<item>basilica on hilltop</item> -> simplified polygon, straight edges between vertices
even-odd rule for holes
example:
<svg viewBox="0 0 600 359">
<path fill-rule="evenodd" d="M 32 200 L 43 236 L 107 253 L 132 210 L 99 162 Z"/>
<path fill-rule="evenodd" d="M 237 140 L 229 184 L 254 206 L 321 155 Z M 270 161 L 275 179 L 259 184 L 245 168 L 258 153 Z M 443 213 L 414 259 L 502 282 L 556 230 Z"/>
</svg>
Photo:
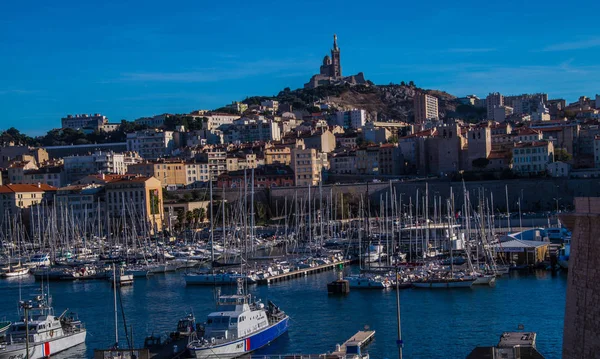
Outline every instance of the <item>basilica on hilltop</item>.
<svg viewBox="0 0 600 359">
<path fill-rule="evenodd" d="M 321 65 L 319 74 L 313 75 L 308 83 L 304 85 L 304 89 L 312 89 L 322 85 L 341 84 L 347 83 L 352 84 L 362 84 L 366 83 L 363 72 L 359 72 L 358 74 L 346 77 L 342 77 L 342 71 L 340 57 L 340 50 L 337 44 L 337 35 L 334 34 L 333 48 L 331 50 L 331 57 L 328 55 L 325 56 Z"/>
</svg>

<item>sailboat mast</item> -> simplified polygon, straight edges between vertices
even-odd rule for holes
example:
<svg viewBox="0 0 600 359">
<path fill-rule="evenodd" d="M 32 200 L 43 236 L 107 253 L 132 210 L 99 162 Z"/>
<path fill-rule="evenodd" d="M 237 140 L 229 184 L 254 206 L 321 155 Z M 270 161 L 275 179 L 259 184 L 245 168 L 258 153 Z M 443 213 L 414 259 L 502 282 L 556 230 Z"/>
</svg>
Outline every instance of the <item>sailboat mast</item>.
<svg viewBox="0 0 600 359">
<path fill-rule="evenodd" d="M 211 256 L 211 268 L 214 268 L 214 247 L 213 234 L 214 230 L 213 225 L 214 225 L 213 220 L 213 193 L 212 182 L 212 178 L 210 178 L 209 182 L 210 198 L 209 202 L 210 210 L 210 234 Z"/>
<path fill-rule="evenodd" d="M 114 296 L 114 309 L 115 329 L 115 346 L 119 347 L 118 346 L 119 341 L 118 338 L 118 318 L 117 303 L 117 299 L 116 272 L 116 268 L 114 262 L 113 264 L 113 284 L 114 292 L 113 290 Z"/>
</svg>

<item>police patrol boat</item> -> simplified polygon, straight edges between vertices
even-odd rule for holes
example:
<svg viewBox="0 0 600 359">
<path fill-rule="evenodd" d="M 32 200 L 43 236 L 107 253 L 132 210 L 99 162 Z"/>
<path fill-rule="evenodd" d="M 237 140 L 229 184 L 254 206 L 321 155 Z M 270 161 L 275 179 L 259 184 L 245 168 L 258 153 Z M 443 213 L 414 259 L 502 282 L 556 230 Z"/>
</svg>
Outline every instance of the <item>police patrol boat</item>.
<svg viewBox="0 0 600 359">
<path fill-rule="evenodd" d="M 217 302 L 217 310 L 209 314 L 206 323 L 200 327 L 195 337 L 192 336 L 187 348 L 194 357 L 201 359 L 224 359 L 235 358 L 258 349 L 268 344 L 287 331 L 289 317 L 274 304 L 270 300 L 266 306 L 259 301 L 253 301 L 250 295 L 243 292 L 243 280 L 238 280 L 238 287 L 236 295 L 219 295 Z"/>
<path fill-rule="evenodd" d="M 18 302 L 23 315 L 18 322 L 13 323 L 0 344 L 0 359 L 32 359 L 45 358 L 85 342 L 87 332 L 82 323 L 71 315 L 66 315 L 67 309 L 57 318 L 54 314 L 49 295 L 43 294 L 35 296 L 32 300 Z"/>
</svg>

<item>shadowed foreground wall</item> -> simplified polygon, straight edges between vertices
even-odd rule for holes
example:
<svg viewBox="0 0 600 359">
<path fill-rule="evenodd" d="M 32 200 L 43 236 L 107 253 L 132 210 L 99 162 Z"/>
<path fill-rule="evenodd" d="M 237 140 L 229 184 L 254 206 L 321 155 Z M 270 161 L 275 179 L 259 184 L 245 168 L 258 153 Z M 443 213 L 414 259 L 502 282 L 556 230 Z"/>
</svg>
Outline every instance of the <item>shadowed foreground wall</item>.
<svg viewBox="0 0 600 359">
<path fill-rule="evenodd" d="M 574 359 L 600 358 L 600 197 L 595 197 L 575 198 L 575 214 L 560 216 L 566 226 L 573 231 L 569 262 L 568 285 L 567 289 L 563 344 L 563 359 Z"/>
</svg>

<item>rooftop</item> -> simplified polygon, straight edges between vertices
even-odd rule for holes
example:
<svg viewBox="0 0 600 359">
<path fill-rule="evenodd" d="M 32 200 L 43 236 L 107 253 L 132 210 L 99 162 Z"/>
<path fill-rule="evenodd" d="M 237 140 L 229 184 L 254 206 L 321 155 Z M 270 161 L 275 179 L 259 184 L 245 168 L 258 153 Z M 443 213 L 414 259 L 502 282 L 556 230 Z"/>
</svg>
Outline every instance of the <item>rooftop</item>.
<svg viewBox="0 0 600 359">
<path fill-rule="evenodd" d="M 10 193 L 31 192 L 37 192 L 56 191 L 58 188 L 41 183 L 36 185 L 32 184 L 9 184 L 0 186 L 0 193 Z"/>
</svg>

